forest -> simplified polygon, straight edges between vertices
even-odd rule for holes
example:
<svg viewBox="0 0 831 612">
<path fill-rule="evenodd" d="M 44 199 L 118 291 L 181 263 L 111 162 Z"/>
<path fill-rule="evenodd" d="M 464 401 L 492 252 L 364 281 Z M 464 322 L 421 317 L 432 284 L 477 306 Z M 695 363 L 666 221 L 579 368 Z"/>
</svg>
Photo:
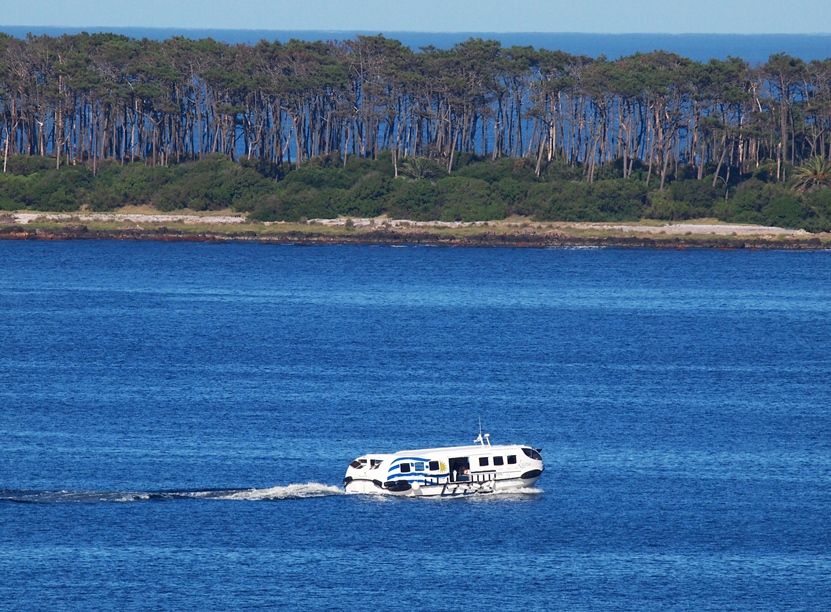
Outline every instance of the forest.
<svg viewBox="0 0 831 612">
<path fill-rule="evenodd" d="M 231 45 L 208 39 L 137 40 L 111 34 L 11 37 L 0 34 L 0 209 L 74 210 L 83 205 L 101 211 L 128 204 L 151 204 L 163 210 L 235 208 L 263 220 L 297 220 L 321 217 L 387 215 L 410 219 L 481 220 L 517 215 L 550 220 L 611 220 L 715 218 L 831 231 L 831 60 L 807 62 L 779 53 L 756 67 L 736 58 L 698 62 L 660 50 L 611 60 L 527 47 L 503 47 L 496 41 L 472 39 L 445 50 L 430 47 L 414 50 L 381 35 L 340 42 L 261 42 L 255 45 Z"/>
</svg>

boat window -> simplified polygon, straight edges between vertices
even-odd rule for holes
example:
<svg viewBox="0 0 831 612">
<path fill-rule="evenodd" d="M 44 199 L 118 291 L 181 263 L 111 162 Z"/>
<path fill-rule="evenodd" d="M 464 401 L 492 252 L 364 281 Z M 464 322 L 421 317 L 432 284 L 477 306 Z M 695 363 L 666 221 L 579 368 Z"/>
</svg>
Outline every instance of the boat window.
<svg viewBox="0 0 831 612">
<path fill-rule="evenodd" d="M 500 466 L 504 464 L 504 458 L 501 456 L 496 456 L 493 458 L 493 462 L 494 466 Z"/>
<path fill-rule="evenodd" d="M 424 471 L 424 463 L 422 462 L 415 462 L 414 465 L 414 470 L 417 471 Z"/>
<path fill-rule="evenodd" d="M 429 464 L 429 470 L 431 471 L 435 471 L 439 470 L 439 462 L 437 461 L 430 461 Z"/>
<path fill-rule="evenodd" d="M 365 467 L 367 462 L 366 463 L 366 459 L 357 459 L 350 463 L 351 468 L 361 469 Z"/>
<path fill-rule="evenodd" d="M 489 461 L 488 457 L 480 457 L 479 460 L 479 466 L 487 466 L 489 465 Z"/>
<path fill-rule="evenodd" d="M 537 460 L 542 460 L 541 456 L 537 450 L 523 447 L 522 449 L 525 455 L 532 459 Z"/>
<path fill-rule="evenodd" d="M 517 463 L 517 459 L 515 455 L 511 455 L 507 456 L 507 463 L 510 464 L 515 464 Z"/>
<path fill-rule="evenodd" d="M 371 459 L 370 462 L 370 469 L 374 469 L 378 468 L 381 464 L 383 460 L 377 459 Z"/>
<path fill-rule="evenodd" d="M 411 471 L 411 467 L 409 463 L 403 462 L 400 465 L 400 472 L 403 473 L 407 473 Z"/>
</svg>

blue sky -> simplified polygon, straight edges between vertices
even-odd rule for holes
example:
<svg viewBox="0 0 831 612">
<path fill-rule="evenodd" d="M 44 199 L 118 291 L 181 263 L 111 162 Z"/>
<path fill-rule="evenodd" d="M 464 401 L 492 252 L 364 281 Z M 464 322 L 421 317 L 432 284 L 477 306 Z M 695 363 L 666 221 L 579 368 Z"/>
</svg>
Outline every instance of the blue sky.
<svg viewBox="0 0 831 612">
<path fill-rule="evenodd" d="M 0 25 L 160 27 L 299 30 L 435 31 L 498 32 L 590 32 L 613 33 L 644 32 L 681 33 L 831 33 L 831 0 L 643 0 L 257 0 L 6 0 L 0 11 Z"/>
</svg>

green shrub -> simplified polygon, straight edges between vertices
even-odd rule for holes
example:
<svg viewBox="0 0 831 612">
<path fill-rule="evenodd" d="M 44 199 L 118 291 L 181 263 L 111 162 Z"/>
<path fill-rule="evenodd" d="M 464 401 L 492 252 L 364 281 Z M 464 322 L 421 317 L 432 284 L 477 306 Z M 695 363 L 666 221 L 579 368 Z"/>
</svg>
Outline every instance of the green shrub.
<svg viewBox="0 0 831 612">
<path fill-rule="evenodd" d="M 689 216 L 679 218 L 689 218 L 693 216 L 707 216 L 712 210 L 714 204 L 720 195 L 719 190 L 713 188 L 710 180 L 688 180 L 676 181 L 671 184 L 669 190 L 672 199 L 676 202 L 685 204 L 689 212 Z"/>
<path fill-rule="evenodd" d="M 438 192 L 435 185 L 428 181 L 422 180 L 411 181 L 404 179 L 399 179 L 394 182 L 394 191 L 388 196 L 388 210 L 393 217 L 417 220 L 434 220 L 439 218 L 438 203 Z"/>
<path fill-rule="evenodd" d="M 595 181 L 590 187 L 589 194 L 601 216 L 605 220 L 639 220 L 644 216 L 646 209 L 646 200 L 647 190 L 644 184 L 638 181 L 633 181 L 622 179 Z"/>
<path fill-rule="evenodd" d="M 255 210 L 256 218 L 266 220 L 300 221 L 304 219 L 319 218 L 332 218 L 337 216 L 338 199 L 341 193 L 339 190 L 327 189 L 318 190 L 314 189 L 303 189 L 277 193 L 265 198 L 263 204 Z M 266 204 L 274 210 L 270 212 L 266 209 Z"/>
<path fill-rule="evenodd" d="M 489 184 L 484 180 L 460 176 L 450 176 L 437 182 L 436 186 L 438 194 L 439 219 L 443 221 L 478 221 L 504 218 L 507 213 L 507 209 L 503 201 L 496 199 L 493 195 Z"/>
<path fill-rule="evenodd" d="M 546 181 L 554 182 L 567 181 L 580 181 L 583 177 L 583 169 L 577 166 L 567 164 L 559 159 L 548 164 L 545 168 L 543 175 Z"/>
<path fill-rule="evenodd" d="M 535 216 L 538 220 L 587 221 L 601 220 L 601 216 L 593 199 L 589 197 L 589 187 L 586 183 L 570 181 L 566 182 L 550 183 L 546 201 L 538 206 Z M 542 195 L 540 192 L 533 195 Z"/>
<path fill-rule="evenodd" d="M 530 187 L 533 183 L 522 182 L 512 177 L 507 177 L 501 179 L 492 186 L 493 193 L 494 197 L 505 204 L 509 214 L 525 214 L 519 210 L 524 210 L 522 204 L 526 198 Z"/>
<path fill-rule="evenodd" d="M 359 178 L 355 184 L 348 190 L 340 190 L 338 213 L 344 215 L 363 217 L 373 217 L 382 214 L 386 209 L 386 198 L 394 189 L 393 180 L 377 171 L 371 171 Z"/>
<path fill-rule="evenodd" d="M 622 160 L 619 161 L 607 163 L 597 166 L 595 170 L 595 180 L 606 180 L 619 179 L 623 178 L 622 165 Z"/>
<path fill-rule="evenodd" d="M 676 220 L 687 219 L 694 215 L 690 206 L 685 202 L 679 202 L 673 199 L 671 195 L 668 191 L 660 191 L 656 190 L 648 193 L 648 202 L 649 206 L 646 211 L 646 216 L 653 219 L 672 220 Z"/>
<path fill-rule="evenodd" d="M 512 179 L 527 182 L 535 180 L 534 169 L 529 160 L 522 158 L 517 159 L 505 157 L 494 160 L 472 162 L 468 165 L 458 168 L 453 174 L 457 176 L 479 179 L 491 183 L 495 183 L 505 179 Z"/>
<path fill-rule="evenodd" d="M 663 191 L 654 190 L 649 193 L 647 199 L 648 207 L 645 212 L 645 216 L 652 218 L 670 220 L 681 220 L 711 216 L 714 204 L 719 195 L 717 190 L 706 180 L 686 180 L 673 182 L 667 190 Z"/>
<path fill-rule="evenodd" d="M 85 191 L 91 184 L 93 180 L 92 172 L 82 166 L 70 166 L 57 170 L 52 168 L 35 172 L 27 175 L 4 175 L 0 181 L 0 198 L 10 202 L 7 206 L 53 211 L 68 211 L 77 210 L 81 205 Z"/>
<path fill-rule="evenodd" d="M 307 187 L 320 188 L 338 188 L 347 189 L 351 187 L 355 181 L 354 174 L 341 168 L 321 168 L 308 165 L 310 166 L 303 166 L 288 173 L 282 181 L 288 185 L 295 184 L 299 184 Z"/>
<path fill-rule="evenodd" d="M 810 219 L 817 216 L 817 212 L 799 196 L 783 185 L 763 182 L 753 178 L 739 184 L 732 197 L 718 202 L 713 209 L 718 218 L 725 221 L 789 227 L 802 227 L 810 224 Z"/>
<path fill-rule="evenodd" d="M 819 219 L 823 219 L 831 221 L 831 189 L 827 188 L 823 189 L 818 189 L 807 193 L 803 195 L 804 202 L 812 217 Z"/>
<path fill-rule="evenodd" d="M 754 223 L 763 223 L 762 210 L 769 202 L 776 189 L 775 185 L 764 183 L 756 179 L 751 179 L 737 187 L 730 198 L 718 202 L 713 209 L 714 214 L 721 220 L 731 222 Z"/>
<path fill-rule="evenodd" d="M 36 156 L 14 155 L 8 158 L 6 170 L 7 173 L 17 175 L 29 175 L 40 171 L 53 170 L 56 166 L 56 162 L 54 158 Z"/>
<path fill-rule="evenodd" d="M 770 201 L 762 210 L 762 214 L 766 224 L 784 227 L 800 227 L 805 219 L 808 217 L 808 211 L 797 195 L 788 193 L 782 193 L 773 197 Z"/>
<path fill-rule="evenodd" d="M 548 210 L 550 197 L 554 191 L 554 186 L 549 183 L 537 183 L 529 185 L 525 197 L 514 205 L 511 209 L 513 214 L 529 216 L 535 218 L 542 219 L 546 217 L 546 211 Z"/>
</svg>

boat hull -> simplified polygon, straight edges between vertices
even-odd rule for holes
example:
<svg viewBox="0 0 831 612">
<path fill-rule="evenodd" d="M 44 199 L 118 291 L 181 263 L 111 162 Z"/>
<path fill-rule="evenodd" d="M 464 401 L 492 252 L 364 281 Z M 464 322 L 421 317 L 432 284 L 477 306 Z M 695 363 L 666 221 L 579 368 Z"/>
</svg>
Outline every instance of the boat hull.
<svg viewBox="0 0 831 612">
<path fill-rule="evenodd" d="M 486 481 L 482 482 L 449 482 L 441 484 L 397 483 L 399 486 L 393 489 L 384 486 L 383 482 L 366 479 L 354 479 L 345 483 L 344 489 L 347 494 L 360 494 L 383 495 L 410 497 L 459 497 L 516 492 L 533 487 L 539 479 L 538 475 L 530 478 L 512 478 Z"/>
</svg>

